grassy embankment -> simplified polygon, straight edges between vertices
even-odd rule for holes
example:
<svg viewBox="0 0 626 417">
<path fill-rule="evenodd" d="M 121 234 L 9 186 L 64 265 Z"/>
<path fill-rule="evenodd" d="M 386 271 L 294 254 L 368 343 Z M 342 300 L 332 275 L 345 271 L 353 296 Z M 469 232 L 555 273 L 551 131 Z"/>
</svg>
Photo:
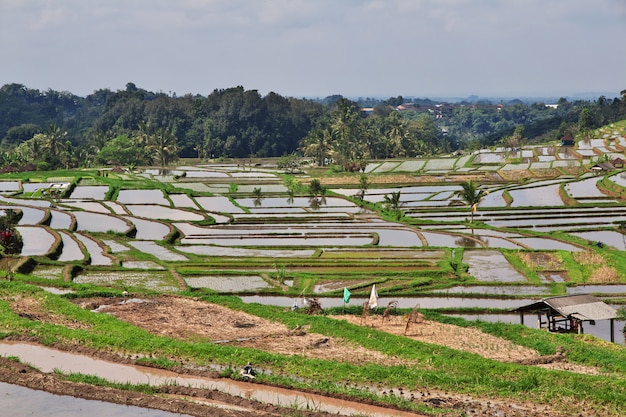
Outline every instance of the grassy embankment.
<svg viewBox="0 0 626 417">
<path fill-rule="evenodd" d="M 144 362 L 169 367 L 190 361 L 201 366 L 217 362 L 236 370 L 247 361 L 252 361 L 260 369 L 271 370 L 271 374 L 262 374 L 258 380 L 282 385 L 351 395 L 358 398 L 374 398 L 374 394 L 359 388 L 365 386 L 402 387 L 406 390 L 417 389 L 431 389 L 504 399 L 525 400 L 566 408 L 573 402 L 601 411 L 605 415 L 618 415 L 626 399 L 626 352 L 622 347 L 609 344 L 589 336 L 561 335 L 530 329 L 523 326 L 497 323 L 472 323 L 457 319 L 449 319 L 425 312 L 431 318 L 465 326 L 476 326 L 487 332 L 537 350 L 545 355 L 563 352 L 570 361 L 599 368 L 609 374 L 596 376 L 554 371 L 484 359 L 479 356 L 384 333 L 371 328 L 357 326 L 323 316 L 310 316 L 274 307 L 243 304 L 238 298 L 203 295 L 201 291 L 189 294 L 210 302 L 214 302 L 293 327 L 310 324 L 310 332 L 344 339 L 358 345 L 406 360 L 411 366 L 383 366 L 369 362 L 359 366 L 297 356 L 284 356 L 257 350 L 209 343 L 203 340 L 183 341 L 157 336 L 110 316 L 84 310 L 68 301 L 67 297 L 98 294 L 108 295 L 100 289 L 88 286 L 75 286 L 80 292 L 69 296 L 58 296 L 25 284 L 20 276 L 13 282 L 3 281 L 0 286 L 0 316 L 1 336 L 21 335 L 35 337 L 45 344 L 59 342 L 67 344 L 77 343 L 96 349 L 117 352 L 124 355 L 135 354 L 148 355 Z M 19 316 L 10 309 L 7 300 L 30 296 L 37 299 L 43 312 L 55 315 L 57 322 L 73 323 L 68 327 Z M 410 406 L 399 399 L 375 398 L 380 401 Z M 226 375 L 235 375 L 227 370 Z"/>
</svg>

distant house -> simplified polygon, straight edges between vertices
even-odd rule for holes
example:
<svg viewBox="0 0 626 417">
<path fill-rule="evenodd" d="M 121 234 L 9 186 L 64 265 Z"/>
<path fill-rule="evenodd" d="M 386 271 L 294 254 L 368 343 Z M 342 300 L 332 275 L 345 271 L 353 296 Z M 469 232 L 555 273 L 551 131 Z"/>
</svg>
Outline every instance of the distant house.
<svg viewBox="0 0 626 417">
<path fill-rule="evenodd" d="M 574 146 L 575 144 L 575 140 L 570 136 L 564 136 L 561 140 L 561 145 L 564 146 Z"/>
<path fill-rule="evenodd" d="M 601 162 L 596 164 L 591 167 L 591 170 L 596 173 L 603 172 L 611 171 L 615 169 L 615 167 L 613 164 L 606 162 Z"/>
<path fill-rule="evenodd" d="M 614 321 L 617 316 L 617 311 L 594 296 L 587 294 L 581 294 L 577 295 L 561 296 L 546 298 L 531 304 L 520 307 L 513 311 L 520 313 L 520 319 L 523 325 L 524 319 L 523 313 L 536 312 L 537 314 L 539 328 L 545 328 L 549 331 L 554 332 L 562 332 L 584 334 L 583 323 L 586 322 L 590 325 L 595 325 L 596 320 L 610 320 L 610 340 L 614 343 Z"/>
<path fill-rule="evenodd" d="M 625 162 L 623 158 L 618 157 L 610 161 L 612 165 L 616 168 L 624 168 L 624 166 Z"/>
</svg>

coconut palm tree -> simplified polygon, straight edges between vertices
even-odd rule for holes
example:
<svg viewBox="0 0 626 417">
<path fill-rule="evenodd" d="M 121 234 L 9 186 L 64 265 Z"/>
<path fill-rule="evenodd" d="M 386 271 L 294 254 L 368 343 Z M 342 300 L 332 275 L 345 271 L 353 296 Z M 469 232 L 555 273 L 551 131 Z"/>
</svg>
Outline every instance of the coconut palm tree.
<svg viewBox="0 0 626 417">
<path fill-rule="evenodd" d="M 393 192 L 389 194 L 385 194 L 383 202 L 388 211 L 393 212 L 398 220 L 402 217 L 403 214 L 401 210 L 402 205 L 401 198 L 401 191 Z"/>
<path fill-rule="evenodd" d="M 173 160 L 177 158 L 177 153 L 179 149 L 177 145 L 177 138 L 173 132 L 166 128 L 159 128 L 154 135 L 150 135 L 147 148 L 150 152 L 154 160 L 158 162 L 162 167 L 168 164 Z"/>
<path fill-rule="evenodd" d="M 484 197 L 488 194 L 485 190 L 481 190 L 471 181 L 467 181 L 460 184 L 462 189 L 457 192 L 457 195 L 469 205 L 471 209 L 471 216 L 470 223 L 473 222 L 473 215 L 477 209 L 478 205 Z"/>
</svg>

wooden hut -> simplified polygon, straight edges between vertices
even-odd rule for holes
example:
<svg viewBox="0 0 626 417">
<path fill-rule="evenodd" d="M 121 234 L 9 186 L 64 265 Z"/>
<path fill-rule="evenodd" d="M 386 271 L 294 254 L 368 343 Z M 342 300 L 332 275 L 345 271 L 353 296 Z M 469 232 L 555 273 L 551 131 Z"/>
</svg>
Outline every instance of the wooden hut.
<svg viewBox="0 0 626 417">
<path fill-rule="evenodd" d="M 583 325 L 586 321 L 589 325 L 594 325 L 596 320 L 610 320 L 610 340 L 614 343 L 614 320 L 617 315 L 617 311 L 593 295 L 585 294 L 575 295 L 561 296 L 546 298 L 531 304 L 517 308 L 513 312 L 519 312 L 521 323 L 524 324 L 524 319 L 523 314 L 527 312 L 536 312 L 538 320 L 538 327 L 547 329 L 548 331 L 555 332 L 584 333 Z"/>
</svg>

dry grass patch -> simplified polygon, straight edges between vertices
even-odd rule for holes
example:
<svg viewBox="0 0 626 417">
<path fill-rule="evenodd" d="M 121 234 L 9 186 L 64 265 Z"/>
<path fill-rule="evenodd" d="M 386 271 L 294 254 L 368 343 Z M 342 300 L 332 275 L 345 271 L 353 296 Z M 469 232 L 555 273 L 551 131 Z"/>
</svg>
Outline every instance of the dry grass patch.
<svg viewBox="0 0 626 417">
<path fill-rule="evenodd" d="M 605 266 L 600 266 L 592 272 L 590 277 L 590 281 L 594 283 L 614 283 L 619 280 L 619 276 L 618 272 L 615 267 Z"/>
<path fill-rule="evenodd" d="M 597 265 L 605 263 L 605 259 L 603 255 L 593 251 L 589 251 L 582 252 L 574 252 L 573 257 L 575 261 L 582 265 Z"/>
<path fill-rule="evenodd" d="M 534 269 L 549 270 L 559 270 L 563 268 L 563 265 L 560 257 L 555 254 L 550 253 L 538 252 L 523 252 L 519 253 L 520 260 L 530 268 Z"/>
</svg>

